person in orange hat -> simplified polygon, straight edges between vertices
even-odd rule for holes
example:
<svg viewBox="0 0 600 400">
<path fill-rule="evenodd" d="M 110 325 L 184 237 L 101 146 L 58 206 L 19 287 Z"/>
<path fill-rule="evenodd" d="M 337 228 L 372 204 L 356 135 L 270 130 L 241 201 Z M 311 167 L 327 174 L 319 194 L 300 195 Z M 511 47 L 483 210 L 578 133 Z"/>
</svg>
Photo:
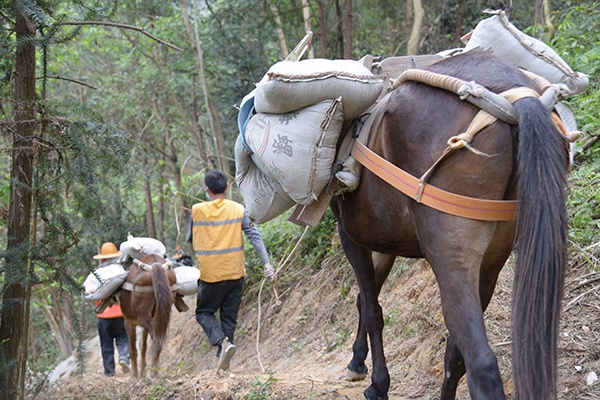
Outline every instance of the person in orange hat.
<svg viewBox="0 0 600 400">
<path fill-rule="evenodd" d="M 129 373 L 130 350 L 128 337 L 124 325 L 124 318 L 119 303 L 106 308 L 97 314 L 98 320 L 98 331 L 100 340 L 103 362 L 105 376 L 110 377 L 114 376 L 115 372 L 115 362 L 114 358 L 115 352 L 114 345 L 116 341 L 119 358 L 119 363 L 124 373 Z M 99 261 L 99 268 L 108 266 L 117 262 L 122 254 L 112 242 L 106 242 L 101 247 L 100 253 L 94 256 L 94 259 Z"/>
</svg>

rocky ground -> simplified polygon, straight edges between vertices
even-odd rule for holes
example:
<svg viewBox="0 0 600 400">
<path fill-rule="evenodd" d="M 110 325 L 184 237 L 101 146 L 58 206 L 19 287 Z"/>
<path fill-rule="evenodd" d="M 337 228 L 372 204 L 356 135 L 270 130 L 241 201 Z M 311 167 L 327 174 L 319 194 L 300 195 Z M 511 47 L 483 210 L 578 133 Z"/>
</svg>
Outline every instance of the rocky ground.
<svg viewBox="0 0 600 400">
<path fill-rule="evenodd" d="M 163 353 L 160 367 L 145 379 L 134 379 L 120 372 L 113 378 L 103 377 L 97 337 L 91 339 L 83 376 L 61 371 L 62 376 L 52 375 L 53 383 L 47 383 L 38 398 L 51 399 L 268 399 L 361 399 L 369 381 L 348 382 L 344 378 L 357 323 L 355 301 L 357 290 L 351 270 L 343 259 L 326 260 L 316 275 L 296 271 L 299 283 L 292 286 L 282 284 L 291 272 L 281 271 L 275 284 L 267 283 L 262 291 L 261 300 L 245 301 L 240 316 L 236 339 L 238 349 L 229 372 L 214 372 L 217 360 L 193 316 L 194 297 L 185 298 L 191 309 L 184 313 L 174 312 L 167 345 Z M 426 262 L 399 260 L 380 297 L 385 317 L 385 350 L 391 377 L 390 399 L 430 399 L 439 398 L 446 330 L 441 313 L 437 285 Z M 600 272 L 597 258 L 582 250 L 581 255 L 573 257 L 567 280 L 560 346 L 559 375 L 559 399 L 600 399 L 600 382 L 594 379 L 600 372 Z M 510 311 L 512 280 L 512 270 L 510 263 L 503 271 L 493 300 L 486 315 L 489 340 L 497 356 L 509 398 L 512 392 L 510 360 Z M 459 389 L 458 399 L 469 399 L 464 379 Z"/>
</svg>

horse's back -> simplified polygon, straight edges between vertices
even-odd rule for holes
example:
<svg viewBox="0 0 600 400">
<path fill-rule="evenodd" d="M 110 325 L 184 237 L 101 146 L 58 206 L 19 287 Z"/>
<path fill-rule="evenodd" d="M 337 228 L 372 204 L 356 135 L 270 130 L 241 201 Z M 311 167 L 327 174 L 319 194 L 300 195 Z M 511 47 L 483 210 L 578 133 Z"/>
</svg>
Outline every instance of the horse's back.
<svg viewBox="0 0 600 400">
<path fill-rule="evenodd" d="M 387 104 L 375 115 L 367 144 L 369 148 L 405 172 L 419 178 L 431 168 L 447 148 L 449 139 L 466 131 L 480 108 L 460 99 L 456 94 L 420 83 L 408 82 L 398 87 L 390 96 Z M 373 250 L 408 257 L 424 257 L 426 241 L 438 232 L 462 232 L 471 221 L 450 215 L 418 203 L 383 181 L 368 169 L 363 168 L 361 183 L 356 191 L 338 199 L 342 222 L 347 233 L 354 241 Z M 428 183 L 442 190 L 469 197 L 498 200 L 516 199 L 514 165 L 516 134 L 507 123 L 497 122 L 476 134 L 470 146 L 472 150 L 461 149 L 440 162 L 429 176 Z M 531 84 L 515 67 L 483 52 L 475 52 L 439 61 L 428 69 L 434 72 L 481 84 L 494 91 Z"/>
</svg>

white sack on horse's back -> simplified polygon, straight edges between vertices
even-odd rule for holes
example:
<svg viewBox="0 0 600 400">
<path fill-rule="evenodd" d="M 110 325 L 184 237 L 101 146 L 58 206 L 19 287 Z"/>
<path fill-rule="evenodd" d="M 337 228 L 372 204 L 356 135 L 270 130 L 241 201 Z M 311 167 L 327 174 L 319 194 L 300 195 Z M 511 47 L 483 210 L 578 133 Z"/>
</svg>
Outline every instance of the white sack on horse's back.
<svg viewBox="0 0 600 400">
<path fill-rule="evenodd" d="M 258 223 L 263 223 L 276 217 L 291 208 L 295 204 L 278 182 L 274 181 L 265 175 L 253 162 L 248 153 L 244 150 L 242 145 L 241 136 L 238 136 L 235 146 L 236 181 L 242 195 L 249 218 Z"/>
<path fill-rule="evenodd" d="M 128 235 L 128 240 L 120 244 L 120 250 L 125 256 L 129 256 L 134 259 L 138 259 L 146 255 L 157 255 L 161 257 L 165 257 L 167 252 L 164 244 L 160 241 L 154 238 L 140 237 L 133 237 L 132 235 Z"/>
<path fill-rule="evenodd" d="M 177 286 L 176 292 L 181 295 L 193 295 L 197 293 L 198 284 L 198 280 L 200 277 L 200 272 L 199 268 L 195 267 L 185 266 L 180 266 L 173 269 L 174 273 L 175 273 Z"/>
<path fill-rule="evenodd" d="M 568 64 L 550 47 L 541 41 L 523 33 L 510 23 L 503 12 L 499 12 L 491 17 L 480 21 L 472 32 L 466 45 L 465 52 L 477 48 L 492 52 L 496 55 L 520 67 L 545 78 L 552 83 L 564 83 L 570 90 L 570 95 L 575 95 L 586 90 L 589 83 L 587 75 L 578 72 L 574 72 Z"/>
<path fill-rule="evenodd" d="M 338 60 L 318 59 L 308 59 L 298 62 L 284 61 L 274 64 L 263 78 L 257 85 L 255 96 L 255 107 L 257 112 L 277 114 L 292 112 L 317 103 L 324 100 L 341 97 L 344 108 L 344 118 L 348 120 L 359 116 L 371 106 L 379 96 L 382 91 L 384 82 L 383 77 L 375 75 L 359 61 L 343 59 Z"/>
<path fill-rule="evenodd" d="M 86 299 L 91 301 L 102 300 L 107 298 L 122 285 L 127 275 L 127 273 L 121 264 L 116 263 L 104 267 L 98 268 L 89 274 L 83 284 Z"/>
<path fill-rule="evenodd" d="M 332 100 L 326 100 L 294 112 L 279 114 L 256 113 L 250 120 L 246 128 L 245 141 L 253 153 L 252 158 L 261 171 L 280 184 L 293 201 L 302 205 L 307 205 L 315 201 L 329 181 L 336 152 L 336 146 L 343 123 L 343 108 L 339 98 Z"/>
</svg>

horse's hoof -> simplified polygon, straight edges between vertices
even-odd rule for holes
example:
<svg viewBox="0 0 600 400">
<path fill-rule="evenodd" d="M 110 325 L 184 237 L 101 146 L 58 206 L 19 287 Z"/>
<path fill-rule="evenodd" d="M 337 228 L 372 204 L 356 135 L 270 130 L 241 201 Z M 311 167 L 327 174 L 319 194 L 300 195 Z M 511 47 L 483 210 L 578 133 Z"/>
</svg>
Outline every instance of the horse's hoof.
<svg viewBox="0 0 600 400">
<path fill-rule="evenodd" d="M 377 395 L 379 394 L 375 393 L 375 390 L 371 388 L 368 388 L 364 393 L 365 399 L 370 400 L 388 400 L 388 398 L 387 394 L 381 395 Z"/>
<path fill-rule="evenodd" d="M 346 370 L 346 380 L 349 381 L 357 381 L 364 380 L 367 376 L 367 371 L 363 372 L 357 372 L 353 371 L 348 368 Z"/>
</svg>

